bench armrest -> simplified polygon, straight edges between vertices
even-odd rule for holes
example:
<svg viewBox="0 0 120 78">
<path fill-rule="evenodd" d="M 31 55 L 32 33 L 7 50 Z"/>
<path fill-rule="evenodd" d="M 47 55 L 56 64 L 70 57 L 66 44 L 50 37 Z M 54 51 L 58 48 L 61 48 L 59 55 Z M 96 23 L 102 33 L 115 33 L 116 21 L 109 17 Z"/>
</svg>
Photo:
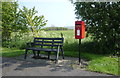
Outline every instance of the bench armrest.
<svg viewBox="0 0 120 78">
<path fill-rule="evenodd" d="M 34 45 L 34 43 L 33 42 L 29 42 L 27 43 L 26 43 L 28 47 L 33 47 Z"/>
<path fill-rule="evenodd" d="M 57 44 L 57 49 L 62 49 L 63 47 L 63 45 L 59 44 L 58 46 Z"/>
</svg>

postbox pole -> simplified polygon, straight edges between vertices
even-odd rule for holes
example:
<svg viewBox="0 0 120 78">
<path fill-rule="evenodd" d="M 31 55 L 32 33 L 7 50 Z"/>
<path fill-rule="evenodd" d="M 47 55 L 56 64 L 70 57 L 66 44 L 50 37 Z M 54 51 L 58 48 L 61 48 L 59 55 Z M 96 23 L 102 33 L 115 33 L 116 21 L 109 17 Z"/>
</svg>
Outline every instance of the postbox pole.
<svg viewBox="0 0 120 78">
<path fill-rule="evenodd" d="M 79 50 L 79 66 L 81 62 L 81 57 L 80 54 L 81 56 L 80 50 L 81 46 L 80 48 L 81 43 L 81 39 L 79 39 L 79 48 L 78 46 Z"/>
</svg>

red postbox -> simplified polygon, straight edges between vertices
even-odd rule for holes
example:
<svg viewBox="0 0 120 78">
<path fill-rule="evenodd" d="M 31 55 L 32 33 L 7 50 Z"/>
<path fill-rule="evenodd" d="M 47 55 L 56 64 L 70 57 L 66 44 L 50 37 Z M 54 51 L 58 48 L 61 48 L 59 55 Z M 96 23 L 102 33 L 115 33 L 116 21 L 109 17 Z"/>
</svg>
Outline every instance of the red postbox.
<svg viewBox="0 0 120 78">
<path fill-rule="evenodd" d="M 83 39 L 85 36 L 85 25 L 84 21 L 75 21 L 75 39 Z"/>
</svg>

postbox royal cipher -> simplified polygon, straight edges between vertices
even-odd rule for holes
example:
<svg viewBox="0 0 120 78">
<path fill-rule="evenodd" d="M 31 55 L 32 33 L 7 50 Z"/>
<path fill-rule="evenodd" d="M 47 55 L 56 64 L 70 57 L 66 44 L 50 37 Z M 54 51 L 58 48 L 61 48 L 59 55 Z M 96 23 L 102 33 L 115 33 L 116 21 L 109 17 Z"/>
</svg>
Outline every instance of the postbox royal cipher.
<svg viewBox="0 0 120 78">
<path fill-rule="evenodd" d="M 83 39 L 85 36 L 85 25 L 84 21 L 75 21 L 75 39 Z"/>
</svg>

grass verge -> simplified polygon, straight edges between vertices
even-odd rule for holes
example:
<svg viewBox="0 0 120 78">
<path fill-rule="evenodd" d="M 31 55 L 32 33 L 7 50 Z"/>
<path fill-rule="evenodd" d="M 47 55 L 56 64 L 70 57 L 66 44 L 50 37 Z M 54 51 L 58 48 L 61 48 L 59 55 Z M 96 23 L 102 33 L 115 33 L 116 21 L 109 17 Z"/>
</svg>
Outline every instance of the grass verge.
<svg viewBox="0 0 120 78">
<path fill-rule="evenodd" d="M 19 56 L 23 54 L 24 54 L 25 51 L 23 50 L 12 48 L 1 48 L 0 56 L 7 57 L 14 57 Z"/>
<path fill-rule="evenodd" d="M 93 59 L 90 61 L 88 66 L 87 69 L 93 71 L 106 73 L 116 75 L 120 75 L 119 71 L 118 73 L 119 68 L 118 65 L 119 67 L 118 62 L 118 58 L 116 57 L 109 57 L 107 56 L 105 57 Z"/>
</svg>

